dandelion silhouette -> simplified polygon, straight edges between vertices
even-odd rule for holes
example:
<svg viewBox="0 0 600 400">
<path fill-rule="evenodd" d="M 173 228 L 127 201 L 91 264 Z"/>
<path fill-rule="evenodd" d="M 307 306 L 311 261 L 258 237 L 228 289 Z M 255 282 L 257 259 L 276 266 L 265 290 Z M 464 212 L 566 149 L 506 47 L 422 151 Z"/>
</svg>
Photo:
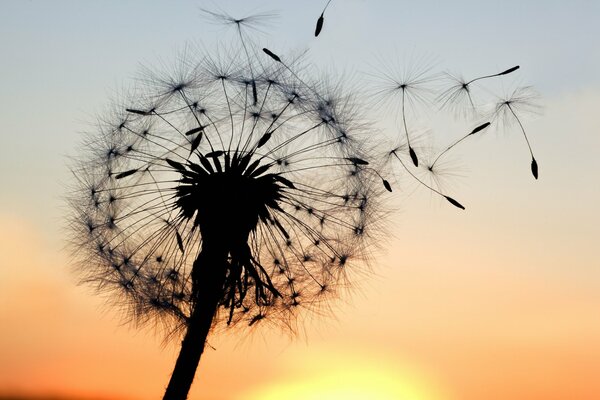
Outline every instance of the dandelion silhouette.
<svg viewBox="0 0 600 400">
<path fill-rule="evenodd" d="M 110 299 L 123 306 L 136 323 L 161 323 L 167 331 L 183 334 L 181 350 L 163 399 L 186 399 L 210 330 L 226 327 L 255 326 L 268 319 L 293 329 L 295 320 L 302 309 L 315 310 L 346 284 L 353 264 L 365 258 L 379 211 L 379 195 L 392 187 L 370 163 L 374 158 L 351 98 L 337 89 L 329 90 L 320 82 L 306 83 L 274 54 L 265 49 L 270 58 L 243 43 L 245 59 L 229 54 L 181 63 L 189 69 L 172 77 L 146 71 L 140 86 L 100 123 L 99 130 L 84 143 L 84 154 L 73 169 L 79 184 L 71 200 L 73 211 L 73 239 L 83 279 L 112 294 Z"/>
<path fill-rule="evenodd" d="M 352 271 L 363 263 L 379 231 L 384 191 L 393 191 L 378 157 L 376 130 L 361 120 L 361 107 L 337 85 L 298 74 L 295 63 L 266 48 L 257 47 L 247 33 L 274 17 L 268 13 L 240 18 L 204 10 L 209 17 L 236 30 L 239 46 L 209 55 L 185 54 L 171 75 L 147 69 L 130 95 L 116 101 L 110 113 L 99 121 L 97 131 L 88 136 L 72 169 L 78 183 L 70 199 L 72 241 L 82 279 L 106 293 L 135 323 L 159 325 L 171 337 L 182 337 L 181 348 L 163 400 L 186 400 L 209 334 L 219 329 L 253 328 L 270 321 L 293 331 L 302 312 L 318 310 L 351 281 Z M 399 78 L 387 73 L 376 94 L 400 97 L 400 111 L 406 144 L 387 152 L 387 157 L 395 159 L 412 178 L 459 209 L 465 208 L 460 202 L 422 181 L 400 155 L 407 152 L 415 168 L 420 162 L 412 146 L 406 108 L 414 102 L 424 102 L 431 78 L 426 71 L 412 71 Z M 520 89 L 498 103 L 492 121 L 518 121 L 532 155 L 532 171 L 537 179 L 537 164 L 518 114 L 530 105 L 528 91 Z M 469 85 L 479 80 L 512 73 L 518 67 L 465 82 L 445 101 L 456 101 L 464 92 L 471 101 Z M 439 159 L 460 142 L 490 126 L 487 121 L 443 150 L 427 168 L 431 172 Z M 328 1 L 317 23 L 315 37 L 321 32 Z"/>
</svg>

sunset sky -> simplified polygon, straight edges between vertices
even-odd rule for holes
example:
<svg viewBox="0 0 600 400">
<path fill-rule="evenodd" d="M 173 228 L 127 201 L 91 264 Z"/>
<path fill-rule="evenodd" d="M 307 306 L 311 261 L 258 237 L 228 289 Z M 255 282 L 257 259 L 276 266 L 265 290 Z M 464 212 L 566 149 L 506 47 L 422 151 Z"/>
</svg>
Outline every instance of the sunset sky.
<svg viewBox="0 0 600 400">
<path fill-rule="evenodd" d="M 81 133 L 89 130 L 113 93 L 129 81 L 142 64 L 155 65 L 175 56 L 189 42 L 200 42 L 208 47 L 230 35 L 201 16 L 200 7 L 220 7 L 234 15 L 276 10 L 280 16 L 259 37 L 266 47 L 296 54 L 307 49 L 307 58 L 323 71 L 347 74 L 361 84 L 381 60 L 430 60 L 435 71 L 460 71 L 467 77 L 497 72 L 517 64 L 522 68 L 504 81 L 507 90 L 514 85 L 533 85 L 540 94 L 542 112 L 524 121 L 540 166 L 540 179 L 535 181 L 529 171 L 529 155 L 518 130 L 491 131 L 454 152 L 460 177 L 445 186 L 468 207 L 461 212 L 404 178 L 397 183 L 386 236 L 374 253 L 369 276 L 333 306 L 336 318 L 309 316 L 295 340 L 278 331 L 211 337 L 191 391 L 190 400 L 350 399 L 461 400 L 600 400 L 600 194 L 600 24 L 600 1 L 435 1 L 333 0 L 327 13 L 323 33 L 315 40 L 312 29 L 325 1 L 75 1 L 4 1 L 0 2 L 0 333 L 0 397 L 13 394 L 77 399 L 132 400 L 160 399 L 178 352 L 177 343 L 163 343 L 161 336 L 129 325 L 90 288 L 78 285 L 69 265 L 64 218 L 68 210 L 64 199 L 72 178 L 67 157 L 76 154 Z M 458 137 L 442 126 L 433 135 L 442 144 Z"/>
</svg>

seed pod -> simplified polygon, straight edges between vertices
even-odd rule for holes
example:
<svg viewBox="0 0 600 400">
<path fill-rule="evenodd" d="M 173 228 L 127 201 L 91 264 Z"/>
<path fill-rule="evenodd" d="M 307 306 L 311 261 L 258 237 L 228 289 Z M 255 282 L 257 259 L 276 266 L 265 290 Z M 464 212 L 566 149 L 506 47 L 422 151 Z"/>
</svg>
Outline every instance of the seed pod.
<svg viewBox="0 0 600 400">
<path fill-rule="evenodd" d="M 198 127 L 197 127 L 190 130 L 185 133 L 185 136 L 189 136 L 195 134 L 195 133 L 203 131 L 206 128 L 202 126 Z"/>
<path fill-rule="evenodd" d="M 513 72 L 519 69 L 520 67 L 521 66 L 517 65 L 502 72 L 497 75 L 501 76 L 499 75 L 505 75 Z"/>
<path fill-rule="evenodd" d="M 324 21 L 324 16 L 325 15 L 321 14 L 317 22 L 315 32 L 315 37 L 318 37 L 322 29 Z"/>
<path fill-rule="evenodd" d="M 120 173 L 115 176 L 115 179 L 121 179 L 131 175 L 137 172 L 139 170 L 137 169 L 134 169 L 126 171 Z"/>
<path fill-rule="evenodd" d="M 181 252 L 184 253 L 184 250 L 182 238 L 178 231 L 176 231 L 176 238 L 178 246 Z"/>
<path fill-rule="evenodd" d="M 383 184 L 387 191 L 392 192 L 392 188 L 390 184 L 387 180 L 383 179 Z"/>
<path fill-rule="evenodd" d="M 362 159 L 355 157 L 346 157 L 346 161 L 347 160 L 351 162 L 355 165 L 368 165 L 370 164 L 366 161 Z"/>
<path fill-rule="evenodd" d="M 260 159 L 253 161 L 248 167 L 245 171 L 245 175 L 250 176 L 252 176 L 252 174 L 254 171 L 258 166 L 260 162 Z"/>
<path fill-rule="evenodd" d="M 213 173 L 214 171 L 211 164 L 210 163 L 207 159 L 207 158 L 201 155 L 199 155 L 199 159 L 202 165 L 209 173 Z"/>
<path fill-rule="evenodd" d="M 464 206 L 457 201 L 452 198 L 448 196 L 444 196 L 448 202 L 449 202 L 456 207 L 464 210 L 465 208 Z"/>
<path fill-rule="evenodd" d="M 202 132 L 200 132 L 200 134 L 192 141 L 191 146 L 190 154 L 194 152 L 198 147 L 202 138 Z"/>
<path fill-rule="evenodd" d="M 534 179 L 538 179 L 538 165 L 535 159 L 536 158 L 532 158 L 531 167 L 531 169 L 533 176 L 536 178 Z"/>
<path fill-rule="evenodd" d="M 180 163 L 175 161 L 168 158 L 165 158 L 165 161 L 172 167 L 180 172 L 186 172 L 186 170 L 184 166 Z"/>
<path fill-rule="evenodd" d="M 489 122 L 487 122 L 483 124 L 478 126 L 472 130 L 469 134 L 471 135 L 476 133 L 486 128 L 492 124 Z"/>
<path fill-rule="evenodd" d="M 409 147 L 409 153 L 412 161 L 416 168 L 417 166 L 418 168 L 418 158 L 415 151 L 414 151 L 412 147 Z"/>
<path fill-rule="evenodd" d="M 252 88 L 253 100 L 253 104 L 256 105 L 258 101 L 258 97 L 256 84 L 255 80 L 252 80 Z"/>
<path fill-rule="evenodd" d="M 263 51 L 268 55 L 274 60 L 277 62 L 281 62 L 281 59 L 275 54 L 268 49 L 267 48 L 263 48 Z"/>
<path fill-rule="evenodd" d="M 257 149 L 261 147 L 271 138 L 272 132 L 267 132 L 262 136 L 257 145 Z"/>
<path fill-rule="evenodd" d="M 224 154 L 224 151 L 220 150 L 215 151 L 211 152 L 210 152 L 205 155 L 205 157 L 210 158 L 208 157 L 213 158 L 219 157 Z"/>
<path fill-rule="evenodd" d="M 290 237 L 288 233 L 285 229 L 277 219 L 273 219 L 273 221 L 277 227 L 279 229 L 286 239 L 289 239 Z"/>
<path fill-rule="evenodd" d="M 296 188 L 294 184 L 292 182 L 285 178 L 280 175 L 273 175 L 273 179 L 292 189 L 294 189 Z"/>
<path fill-rule="evenodd" d="M 250 177 L 256 177 L 262 174 L 268 170 L 271 166 L 271 164 L 266 164 L 258 168 L 252 173 L 251 172 Z"/>
<path fill-rule="evenodd" d="M 141 110 L 127 108 L 126 111 L 135 114 L 142 115 L 146 116 L 150 114 L 148 113 L 150 112 Z"/>
</svg>

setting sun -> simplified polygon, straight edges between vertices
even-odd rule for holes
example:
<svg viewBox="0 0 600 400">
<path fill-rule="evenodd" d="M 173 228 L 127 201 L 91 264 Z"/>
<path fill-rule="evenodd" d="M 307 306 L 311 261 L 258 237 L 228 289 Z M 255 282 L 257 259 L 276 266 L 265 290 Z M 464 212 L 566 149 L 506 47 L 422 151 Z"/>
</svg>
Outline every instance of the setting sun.
<svg viewBox="0 0 600 400">
<path fill-rule="evenodd" d="M 352 357 L 341 354 L 321 354 L 319 358 L 305 360 L 296 373 L 288 374 L 286 379 L 282 380 L 278 383 L 259 388 L 248 394 L 244 394 L 241 398 L 252 400 L 278 400 L 284 398 L 288 400 L 356 400 L 360 399 L 385 400 L 449 400 L 448 396 L 442 394 L 437 383 L 417 368 L 409 365 L 397 365 L 383 360 L 381 356 L 376 357 Z M 299 356 L 295 360 L 303 358 Z"/>
</svg>

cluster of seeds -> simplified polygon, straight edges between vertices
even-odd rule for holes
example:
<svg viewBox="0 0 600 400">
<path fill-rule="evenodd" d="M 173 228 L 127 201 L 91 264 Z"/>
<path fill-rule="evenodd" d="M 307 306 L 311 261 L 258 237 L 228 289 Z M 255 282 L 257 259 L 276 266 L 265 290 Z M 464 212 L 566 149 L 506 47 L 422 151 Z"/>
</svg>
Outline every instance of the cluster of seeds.
<svg viewBox="0 0 600 400">
<path fill-rule="evenodd" d="M 299 308 L 313 309 L 347 282 L 348 265 L 364 256 L 371 225 L 377 219 L 379 193 L 390 186 L 372 166 L 363 128 L 350 98 L 318 84 L 307 84 L 286 65 L 272 61 L 261 52 L 248 57 L 206 58 L 191 65 L 182 80 L 147 73 L 137 89 L 99 124 L 98 131 L 90 135 L 74 171 L 79 184 L 72 198 L 74 239 L 84 279 L 124 295 L 135 320 L 172 322 L 173 317 L 184 326 L 195 304 L 194 263 L 207 244 L 225 247 L 227 267 L 217 320 L 232 325 L 240 323 L 252 325 L 270 316 L 291 326 Z"/>
</svg>

